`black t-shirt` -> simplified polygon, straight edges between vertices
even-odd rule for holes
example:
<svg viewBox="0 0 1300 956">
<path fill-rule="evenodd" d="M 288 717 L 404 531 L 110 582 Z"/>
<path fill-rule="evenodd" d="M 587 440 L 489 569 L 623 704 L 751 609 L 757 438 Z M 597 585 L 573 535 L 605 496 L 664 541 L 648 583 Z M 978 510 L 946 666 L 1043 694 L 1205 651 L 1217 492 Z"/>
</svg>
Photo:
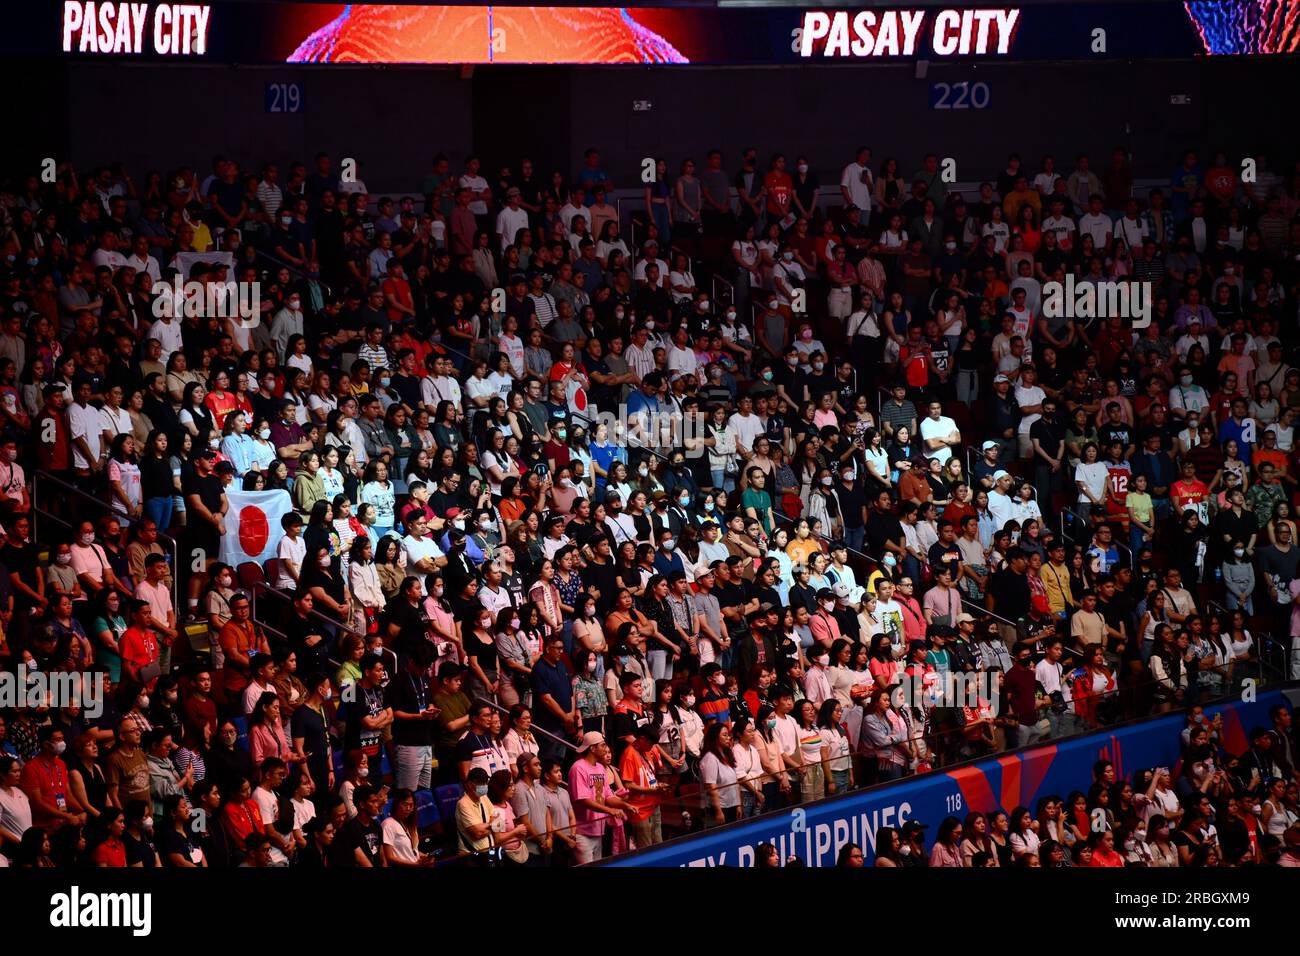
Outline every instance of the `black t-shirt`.
<svg viewBox="0 0 1300 956">
<path fill-rule="evenodd" d="M 122 833 L 121 839 L 123 843 L 128 867 L 140 863 L 145 868 L 153 868 L 158 866 L 159 862 L 157 850 L 152 841 L 148 832 L 142 832 L 142 837 L 138 840 L 128 831 Z"/>
<path fill-rule="evenodd" d="M 223 486 L 220 478 L 215 475 L 200 476 L 195 471 L 185 476 L 182 483 L 183 494 L 187 499 L 192 495 L 198 495 L 204 506 L 214 515 L 220 510 L 223 493 Z M 199 527 L 206 529 L 212 527 L 206 522 L 202 522 Z"/>
<path fill-rule="evenodd" d="M 412 408 L 419 408 L 421 404 L 421 383 L 419 378 L 402 373 L 398 373 L 391 376 L 390 386 L 398 395 L 404 404 Z"/>
<path fill-rule="evenodd" d="M 1056 419 L 1050 423 L 1040 418 L 1031 425 L 1030 432 L 1031 439 L 1037 439 L 1045 453 L 1054 456 L 1060 448 L 1060 443 L 1064 438 L 1064 430 Z"/>
<path fill-rule="evenodd" d="M 928 552 L 928 560 L 936 574 L 941 570 L 947 570 L 951 572 L 955 582 L 961 560 L 961 552 L 956 539 L 951 545 L 945 545 L 940 541 L 931 546 Z"/>
<path fill-rule="evenodd" d="M 902 526 L 897 517 L 890 513 L 877 511 L 869 515 L 866 525 L 866 535 L 870 552 L 874 555 L 884 555 L 886 540 L 898 543 L 904 539 L 904 532 Z"/>
<path fill-rule="evenodd" d="M 382 688 L 370 688 L 357 684 L 355 688 L 355 699 L 341 702 L 340 708 L 345 718 L 345 749 L 378 748 L 382 734 L 382 730 L 364 728 L 361 722 L 364 718 L 378 715 L 385 705 Z"/>
<path fill-rule="evenodd" d="M 382 844 L 382 831 L 379 823 L 374 820 L 364 824 L 359 816 L 347 821 L 335 840 L 331 852 L 331 861 L 334 866 L 349 867 L 357 866 L 355 851 L 359 847 L 374 866 L 378 865 Z"/>
<path fill-rule="evenodd" d="M 1108 448 L 1112 443 L 1117 441 L 1122 443 L 1126 449 L 1133 443 L 1131 426 L 1124 423 L 1113 424 L 1108 423 L 1101 426 L 1098 430 L 1099 445 L 1103 450 Z"/>
<path fill-rule="evenodd" d="M 422 712 L 432 701 L 433 693 L 426 678 L 419 678 L 408 672 L 393 676 L 386 689 L 386 704 L 395 711 L 410 714 Z M 395 718 L 392 728 L 393 740 L 397 745 L 423 747 L 432 746 L 438 722 L 433 719 L 411 720 Z"/>
<path fill-rule="evenodd" d="M 170 859 L 171 854 L 178 854 L 187 860 L 193 862 L 191 854 L 196 845 L 190 838 L 188 831 L 184 832 L 177 831 L 174 827 L 169 826 L 159 835 L 158 844 L 160 858 L 164 866 L 175 866 Z"/>
<path fill-rule="evenodd" d="M 994 611 L 1001 617 L 1016 620 L 1021 617 L 1027 616 L 1030 608 L 1030 589 L 1026 575 L 1018 574 L 1009 568 L 1004 567 L 995 574 L 990 581 L 989 590 L 995 601 Z"/>
<path fill-rule="evenodd" d="M 847 529 L 856 529 L 864 526 L 863 510 L 868 504 L 867 494 L 864 484 L 856 480 L 851 488 L 841 483 L 837 485 L 837 492 L 842 510 L 844 525 Z"/>
</svg>

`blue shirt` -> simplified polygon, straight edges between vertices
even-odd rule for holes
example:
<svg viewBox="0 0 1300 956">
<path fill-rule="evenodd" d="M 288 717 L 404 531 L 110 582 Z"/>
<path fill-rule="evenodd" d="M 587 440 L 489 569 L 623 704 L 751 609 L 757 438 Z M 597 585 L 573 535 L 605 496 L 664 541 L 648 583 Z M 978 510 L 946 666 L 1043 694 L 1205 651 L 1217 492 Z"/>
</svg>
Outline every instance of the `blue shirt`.
<svg viewBox="0 0 1300 956">
<path fill-rule="evenodd" d="M 572 687 L 570 675 L 563 661 L 552 666 L 544 657 L 539 659 L 533 668 L 531 684 L 535 696 L 534 719 L 539 726 L 552 731 L 562 728 L 562 722 L 541 700 L 542 694 L 549 694 L 557 705 L 568 714 L 572 709 Z"/>
</svg>

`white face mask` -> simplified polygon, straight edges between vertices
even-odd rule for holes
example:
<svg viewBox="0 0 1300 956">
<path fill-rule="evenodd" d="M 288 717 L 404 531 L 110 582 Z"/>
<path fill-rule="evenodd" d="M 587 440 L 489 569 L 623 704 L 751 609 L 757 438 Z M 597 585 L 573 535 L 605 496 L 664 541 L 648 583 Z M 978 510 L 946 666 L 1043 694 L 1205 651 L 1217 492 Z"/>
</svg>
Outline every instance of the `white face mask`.
<svg viewBox="0 0 1300 956">
<path fill-rule="evenodd" d="M 722 671 L 713 676 L 712 683 L 718 686 L 723 686 L 726 682 L 726 675 Z"/>
<path fill-rule="evenodd" d="M 689 695 L 685 697 L 684 696 L 683 701 L 684 705 L 688 708 L 693 708 L 695 704 L 696 700 L 695 695 Z"/>
<path fill-rule="evenodd" d="M 675 539 L 669 538 L 670 539 L 665 539 L 662 543 L 663 550 L 668 551 L 672 551 L 675 546 Z"/>
<path fill-rule="evenodd" d="M 590 674 L 591 673 L 595 673 L 597 669 L 597 661 L 594 659 L 592 659 L 587 662 L 586 667 L 586 672 Z"/>
<path fill-rule="evenodd" d="M 485 530 L 491 529 L 493 525 L 492 519 L 486 517 L 479 520 L 479 525 L 480 529 Z"/>
<path fill-rule="evenodd" d="M 71 561 L 71 554 L 58 554 L 56 557 L 57 562 L 61 565 L 68 565 Z"/>
<path fill-rule="evenodd" d="M 458 530 L 464 530 L 465 524 L 464 520 L 458 518 L 453 521 L 453 527 Z"/>
<path fill-rule="evenodd" d="M 516 617 L 511 619 L 510 623 L 511 629 L 518 630 L 521 626 L 521 620 Z"/>
<path fill-rule="evenodd" d="M 827 600 L 822 602 L 822 606 L 825 611 L 829 613 L 834 610 L 835 606 L 835 601 L 831 600 Z"/>
<path fill-rule="evenodd" d="M 828 476 L 821 478 L 821 484 L 826 487 L 831 487 L 833 484 L 833 479 Z"/>
<path fill-rule="evenodd" d="M 700 310 L 708 310 L 710 304 L 708 299 L 702 299 L 698 304 Z"/>
<path fill-rule="evenodd" d="M 271 433 L 270 428 L 262 428 L 258 434 L 260 439 L 265 440 L 269 440 Z"/>
<path fill-rule="evenodd" d="M 83 546 L 90 546 L 94 541 L 94 534 L 81 534 L 78 539 Z"/>
<path fill-rule="evenodd" d="M 143 710 L 149 706 L 150 698 L 146 695 L 141 695 L 138 699 L 138 707 Z"/>
<path fill-rule="evenodd" d="M 1244 557 L 1245 553 L 1245 548 L 1234 548 L 1233 552 L 1236 557 L 1240 558 Z"/>
<path fill-rule="evenodd" d="M 67 746 L 66 741 L 61 741 L 54 743 L 53 747 L 55 755 L 60 755 L 65 752 Z"/>
</svg>

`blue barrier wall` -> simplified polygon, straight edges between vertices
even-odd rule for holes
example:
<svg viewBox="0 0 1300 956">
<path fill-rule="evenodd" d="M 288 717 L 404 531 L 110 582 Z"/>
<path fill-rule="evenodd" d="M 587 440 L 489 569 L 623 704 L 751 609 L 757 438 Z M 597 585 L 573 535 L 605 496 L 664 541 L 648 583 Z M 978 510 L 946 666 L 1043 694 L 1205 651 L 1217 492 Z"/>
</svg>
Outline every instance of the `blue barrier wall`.
<svg viewBox="0 0 1300 956">
<path fill-rule="evenodd" d="M 869 861 L 874 857 L 875 836 L 880 827 L 897 827 L 914 818 L 930 825 L 929 837 L 944 817 L 1025 805 L 1032 810 L 1040 796 L 1088 789 L 1095 760 L 1111 759 L 1120 778 L 1151 766 L 1175 767 L 1180 755 L 1180 734 L 1186 719 L 1179 713 L 1131 725 L 987 759 L 951 771 L 932 773 L 902 783 L 826 800 L 798 809 L 740 823 L 698 836 L 676 840 L 640 853 L 610 861 L 609 866 L 675 867 L 752 866 L 757 845 L 767 842 L 775 845 L 782 859 L 794 854 L 810 866 L 834 866 L 840 848 L 848 841 L 863 846 Z M 1268 709 L 1277 703 L 1300 706 L 1300 688 L 1262 692 L 1256 700 L 1206 707 L 1207 714 L 1224 713 L 1223 747 L 1234 754 L 1248 750 L 1247 735 L 1253 725 L 1269 726 Z"/>
</svg>

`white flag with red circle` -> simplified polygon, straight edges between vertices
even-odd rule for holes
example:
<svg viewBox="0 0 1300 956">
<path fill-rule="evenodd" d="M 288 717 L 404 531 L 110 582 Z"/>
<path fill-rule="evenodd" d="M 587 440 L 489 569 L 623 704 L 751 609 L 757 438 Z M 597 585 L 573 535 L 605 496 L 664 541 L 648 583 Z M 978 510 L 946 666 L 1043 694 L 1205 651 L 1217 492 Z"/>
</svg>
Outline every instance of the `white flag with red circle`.
<svg viewBox="0 0 1300 956">
<path fill-rule="evenodd" d="M 222 537 L 220 553 L 223 562 L 237 568 L 240 564 L 251 561 L 261 564 L 275 556 L 278 543 L 284 533 L 281 523 L 283 516 L 293 508 L 288 491 L 276 489 L 260 491 L 227 491 L 226 495 L 229 507 L 225 520 L 226 534 Z"/>
</svg>

